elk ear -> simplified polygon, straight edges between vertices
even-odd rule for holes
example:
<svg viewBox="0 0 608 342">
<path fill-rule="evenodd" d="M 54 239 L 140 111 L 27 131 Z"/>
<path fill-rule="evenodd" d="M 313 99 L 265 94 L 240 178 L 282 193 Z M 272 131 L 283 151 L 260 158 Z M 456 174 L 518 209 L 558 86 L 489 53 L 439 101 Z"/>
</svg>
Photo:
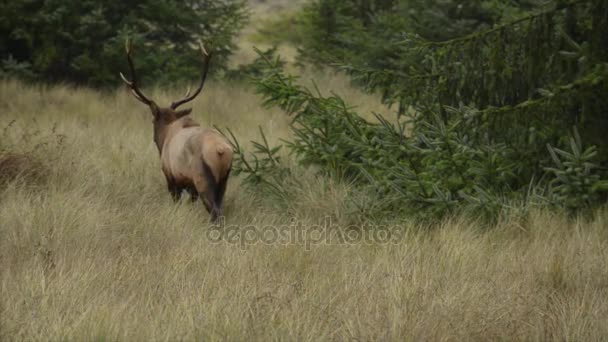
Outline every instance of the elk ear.
<svg viewBox="0 0 608 342">
<path fill-rule="evenodd" d="M 190 108 L 186 109 L 180 110 L 175 113 L 178 119 L 182 117 L 190 114 L 192 110 L 192 108 Z"/>
</svg>

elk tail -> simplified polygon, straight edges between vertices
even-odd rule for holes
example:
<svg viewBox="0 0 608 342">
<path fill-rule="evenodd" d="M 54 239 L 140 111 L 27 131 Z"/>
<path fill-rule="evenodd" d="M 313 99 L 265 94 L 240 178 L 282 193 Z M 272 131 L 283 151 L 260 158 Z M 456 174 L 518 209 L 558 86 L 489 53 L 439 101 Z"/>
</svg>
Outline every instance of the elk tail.
<svg viewBox="0 0 608 342">
<path fill-rule="evenodd" d="M 223 146 L 218 146 L 216 150 L 218 155 L 220 156 L 224 155 L 225 151 L 225 147 Z"/>
</svg>

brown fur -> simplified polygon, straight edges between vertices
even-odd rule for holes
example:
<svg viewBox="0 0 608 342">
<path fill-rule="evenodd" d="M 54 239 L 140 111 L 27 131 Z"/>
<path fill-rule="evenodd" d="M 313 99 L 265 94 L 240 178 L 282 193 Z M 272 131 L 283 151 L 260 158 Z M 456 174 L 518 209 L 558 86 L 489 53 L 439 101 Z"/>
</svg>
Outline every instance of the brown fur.
<svg viewBox="0 0 608 342">
<path fill-rule="evenodd" d="M 160 155 L 161 167 L 166 179 L 169 192 L 177 202 L 183 190 L 187 190 L 193 200 L 201 198 L 207 210 L 211 215 L 211 219 L 214 223 L 222 214 L 222 203 L 232 163 L 233 153 L 232 148 L 225 138 L 216 131 L 208 128 L 203 128 L 189 116 L 191 109 L 177 110 L 179 106 L 192 100 L 200 93 L 204 84 L 209 66 L 210 56 L 201 44 L 201 53 L 205 56 L 200 83 L 195 92 L 191 96 L 189 89 L 183 99 L 172 103 L 168 108 L 159 108 L 156 103 L 148 98 L 139 90 L 135 76 L 134 64 L 131 58 L 131 45 L 127 39 L 126 46 L 127 57 L 133 78 L 130 82 L 121 74 L 122 79 L 128 86 L 137 100 L 149 106 L 154 119 L 154 140 Z"/>
<path fill-rule="evenodd" d="M 154 139 L 160 154 L 162 170 L 167 180 L 168 187 L 175 200 L 179 199 L 182 190 L 188 190 L 195 200 L 199 196 L 215 222 L 222 213 L 222 202 L 224 189 L 219 187 L 219 183 L 226 182 L 231 168 L 233 152 L 231 147 L 224 137 L 214 130 L 207 128 L 203 128 L 187 115 L 190 110 L 175 112 L 169 108 L 155 109 L 151 106 L 154 116 Z M 205 174 L 204 163 L 210 170 L 213 182 L 209 181 Z M 185 115 L 179 118 L 179 114 Z"/>
</svg>

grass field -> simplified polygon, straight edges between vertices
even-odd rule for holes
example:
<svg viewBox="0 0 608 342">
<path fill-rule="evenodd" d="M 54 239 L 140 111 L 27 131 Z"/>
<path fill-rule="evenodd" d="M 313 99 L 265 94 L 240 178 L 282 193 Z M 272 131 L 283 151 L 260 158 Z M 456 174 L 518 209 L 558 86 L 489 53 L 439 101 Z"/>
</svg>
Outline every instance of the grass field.
<svg viewBox="0 0 608 342">
<path fill-rule="evenodd" d="M 358 215 L 352 199 L 362 194 L 350 185 L 294 166 L 302 186 L 289 188 L 295 193 L 287 203 L 279 203 L 244 188 L 238 177 L 230 179 L 226 201 L 226 231 L 220 240 L 202 204 L 184 199 L 175 205 L 168 194 L 152 135 L 151 117 L 147 109 L 122 89 L 107 93 L 64 86 L 42 87 L 8 80 L 0 81 L 0 340 L 48 341 L 307 340 L 395 340 L 399 341 L 510 340 L 607 341 L 608 335 L 608 211 L 599 211 L 593 220 L 574 220 L 554 212 L 537 210 L 524 217 L 503 217 L 493 228 L 457 216 L 430 227 L 415 225 L 405 218 L 389 217 L 373 223 Z M 259 139 L 257 125 L 262 126 L 272 144 L 290 136 L 289 119 L 283 112 L 260 107 L 260 98 L 245 86 L 211 81 L 193 104 L 193 115 L 201 124 L 232 128 L 241 143 Z M 324 93 L 334 91 L 365 112 L 386 111 L 375 96 L 361 94 L 340 75 L 303 73 L 304 83 L 314 77 Z M 184 93 L 181 89 L 145 89 L 163 105 Z M 246 47 L 236 59 L 251 60 L 251 52 Z M 277 0 L 262 6 L 288 6 L 289 1 Z M 369 227 L 380 222 L 386 229 Z"/>
<path fill-rule="evenodd" d="M 280 206 L 243 190 L 237 178 L 232 179 L 227 195 L 226 224 L 242 234 L 217 243 L 203 206 L 183 200 L 175 206 L 167 193 L 153 141 L 148 110 L 123 91 L 107 94 L 67 87 L 30 87 L 14 81 L 0 82 L 2 170 L 2 187 L 0 191 L 0 340 L 232 340 L 236 339 L 359 340 L 605 340 L 608 336 L 608 215 L 601 211 L 593 222 L 570 221 L 559 215 L 541 211 L 532 213 L 528 219 L 504 219 L 494 228 L 482 230 L 476 223 L 455 217 L 433 228 L 418 227 L 396 218 L 386 218 L 391 237 L 370 242 L 361 238 L 320 240 L 311 226 L 330 217 L 333 226 L 325 232 L 339 232 L 358 222 L 350 206 L 351 186 L 302 172 L 303 184 L 291 202 Z M 244 87 L 212 82 L 194 104 L 195 116 L 201 123 L 231 127 L 242 142 L 257 138 L 256 124 L 264 127 L 271 141 L 289 136 L 288 120 L 283 113 L 261 108 L 257 97 Z M 284 240 L 261 242 L 261 234 L 253 235 L 251 228 L 290 227 L 294 218 L 302 227 L 300 237 Z M 167 92 L 154 91 L 152 96 L 164 102 L 181 93 L 181 89 Z M 356 92 L 343 84 L 343 94 Z"/>
</svg>

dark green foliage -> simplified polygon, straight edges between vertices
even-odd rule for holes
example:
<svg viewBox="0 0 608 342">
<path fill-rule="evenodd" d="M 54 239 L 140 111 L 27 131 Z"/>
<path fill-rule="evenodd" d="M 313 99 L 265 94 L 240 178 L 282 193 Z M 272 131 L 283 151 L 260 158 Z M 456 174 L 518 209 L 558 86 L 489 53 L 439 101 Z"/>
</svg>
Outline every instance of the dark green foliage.
<svg viewBox="0 0 608 342">
<path fill-rule="evenodd" d="M 368 64 L 380 68 L 394 69 L 393 64 L 401 64 L 398 59 L 399 50 L 395 50 L 395 44 L 407 39 L 413 35 L 432 41 L 441 41 L 458 37 L 480 30 L 485 30 L 502 21 L 510 19 L 539 4 L 542 1 L 474 0 L 468 1 L 442 0 L 315 0 L 305 7 L 298 21 L 302 39 L 302 57 L 309 61 L 318 62 L 334 61 L 351 64 Z"/>
<path fill-rule="evenodd" d="M 549 146 L 548 149 L 556 166 L 546 169 L 552 174 L 553 178 L 550 183 L 550 200 L 556 205 L 567 208 L 571 212 L 586 208 L 597 202 L 602 192 L 608 191 L 608 180 L 600 180 L 600 175 L 597 171 L 599 167 L 595 162 L 595 158 L 597 155 L 597 150 L 595 146 L 584 149 L 578 130 L 574 129 L 574 135 L 570 140 L 569 152 Z"/>
<path fill-rule="evenodd" d="M 399 103 L 400 109 L 392 122 L 379 115 L 376 123 L 366 122 L 338 96 L 324 97 L 297 84 L 297 79 L 284 74 L 278 60 L 263 55 L 267 68 L 255 82 L 259 93 L 265 97 L 267 105 L 277 105 L 292 116 L 294 139 L 286 145 L 304 165 L 313 165 L 325 173 L 359 184 L 377 203 L 375 210 L 428 219 L 465 211 L 491 219 L 513 203 L 550 203 L 573 212 L 594 206 L 606 199 L 607 162 L 605 124 L 608 107 L 608 55 L 600 52 L 606 48 L 599 43 L 607 33 L 608 26 L 593 26 L 603 22 L 608 4 L 598 0 L 587 0 L 560 4 L 492 29 L 442 43 L 432 43 L 416 38 L 409 39 L 393 48 L 402 55 L 402 70 L 349 66 L 349 72 L 370 89 L 382 90 L 386 104 Z M 575 127 L 582 135 L 569 138 L 571 127 Z"/>
<path fill-rule="evenodd" d="M 543 147 L 534 141 L 530 144 L 525 143 L 532 138 L 521 132 L 531 131 L 541 139 L 555 141 L 574 125 L 580 126 L 588 142 L 598 146 L 603 160 L 608 159 L 608 140 L 598 129 L 607 125 L 608 100 L 602 94 L 608 85 L 606 78 L 608 56 L 601 45 L 591 43 L 608 34 L 608 25 L 594 26 L 589 18 L 605 16 L 606 2 L 589 0 L 562 4 L 487 31 L 441 43 L 430 43 L 414 38 L 408 40 L 395 47 L 400 53 L 403 64 L 392 69 L 351 65 L 343 68 L 371 91 L 380 91 L 386 104 L 399 103 L 401 111 L 407 105 L 414 106 L 420 114 L 439 113 L 445 121 L 448 114 L 443 106 L 461 107 L 465 105 L 476 109 L 470 113 L 476 118 L 478 126 L 484 126 L 494 141 L 522 145 L 521 150 L 535 149 L 536 154 L 545 152 Z"/>
<path fill-rule="evenodd" d="M 10 56 L 6 59 L 1 61 L 0 70 L 0 77 L 19 78 L 24 80 L 31 81 L 35 79 L 35 75 L 33 71 L 29 62 L 19 62 Z"/>
<path fill-rule="evenodd" d="M 20 63 L 29 63 L 31 72 L 41 81 L 66 81 L 96 86 L 116 85 L 118 72 L 125 69 L 124 40 L 128 35 L 134 40 L 137 59 L 137 67 L 145 81 L 163 83 L 196 76 L 200 67 L 200 57 L 195 49 L 197 40 L 212 41 L 215 55 L 214 70 L 226 68 L 226 59 L 234 47 L 233 38 L 243 25 L 246 15 L 244 2 L 240 0 L 206 0 L 186 1 L 164 0 L 97 1 L 85 0 L 53 1 L 31 0 L 3 1 L 0 5 L 0 59 L 5 60 L 3 70 L 14 70 L 14 63 L 7 64 L 7 60 L 14 60 Z"/>
<path fill-rule="evenodd" d="M 294 115 L 293 128 L 295 139 L 286 145 L 306 165 L 313 165 L 333 176 L 352 181 L 368 188 L 368 195 L 385 204 L 375 209 L 385 211 L 406 213 L 409 217 L 434 218 L 464 210 L 490 219 L 512 202 L 530 202 L 530 190 L 536 193 L 550 193 L 551 202 L 559 206 L 581 208 L 597 203 L 600 193 L 606 191 L 606 173 L 595 166 L 597 155 L 592 148 L 570 163 L 584 163 L 589 166 L 573 176 L 573 184 L 564 185 L 556 170 L 548 167 L 554 162 L 545 147 L 549 134 L 530 129 L 524 136 L 527 140 L 518 144 L 493 141 L 488 135 L 487 128 L 479 124 L 472 109 L 446 108 L 450 114 L 447 124 L 440 116 L 413 117 L 401 116 L 397 123 L 391 123 L 378 115 L 378 124 L 369 123 L 362 119 L 337 96 L 322 97 L 296 84 L 296 79 L 285 75 L 274 65 L 274 72 L 257 81 L 258 89 L 266 98 L 269 105 L 277 105 Z M 538 144 L 545 148 L 545 154 L 535 153 Z M 406 134 L 407 123 L 413 124 L 411 133 Z M 571 188 L 581 180 L 585 187 Z M 562 188 L 568 189 L 565 195 Z"/>
</svg>

